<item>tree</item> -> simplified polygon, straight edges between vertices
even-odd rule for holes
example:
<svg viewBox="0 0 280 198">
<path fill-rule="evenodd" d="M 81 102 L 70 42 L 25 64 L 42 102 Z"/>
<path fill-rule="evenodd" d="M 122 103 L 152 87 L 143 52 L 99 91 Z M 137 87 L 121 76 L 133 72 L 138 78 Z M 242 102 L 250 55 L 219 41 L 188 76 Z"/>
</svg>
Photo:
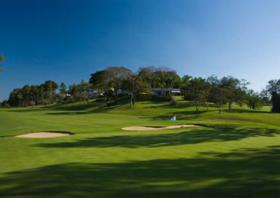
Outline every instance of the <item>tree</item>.
<svg viewBox="0 0 280 198">
<path fill-rule="evenodd" d="M 92 87 L 98 91 L 100 93 L 105 92 L 106 88 L 107 88 L 106 79 L 106 74 L 105 70 L 101 70 L 103 71 L 98 71 L 92 74 L 91 75 L 89 82 L 90 84 L 91 82 Z"/>
<path fill-rule="evenodd" d="M 198 77 L 200 78 L 194 78 L 188 79 L 187 84 L 187 86 L 182 87 L 184 93 L 184 97 L 186 100 L 190 100 L 195 102 L 196 111 L 198 112 L 199 110 L 199 106 L 203 104 L 207 104 L 210 88 L 209 84 L 205 79 Z"/>
<path fill-rule="evenodd" d="M 175 87 L 179 87 L 180 85 L 180 78 L 174 70 L 170 70 L 169 68 L 156 68 L 156 69 L 153 74 L 153 85 L 151 85 L 155 88 L 168 88 L 170 89 Z"/>
<path fill-rule="evenodd" d="M 9 100 L 5 100 L 0 103 L 0 107 L 5 107 L 3 108 L 7 107 L 5 108 L 10 107 L 10 105 L 8 101 Z"/>
<path fill-rule="evenodd" d="M 246 95 L 246 91 L 247 81 L 241 80 L 238 79 L 231 76 L 226 76 L 228 77 L 223 77 L 220 81 L 220 88 L 223 88 L 225 95 L 226 102 L 228 103 L 228 110 L 230 111 L 232 108 L 233 101 L 241 105 L 243 102 Z"/>
<path fill-rule="evenodd" d="M 216 76 L 211 76 L 207 78 L 207 81 L 210 85 L 209 101 L 214 103 L 218 105 L 219 107 L 219 112 L 221 112 L 221 109 L 223 105 L 227 103 L 228 105 L 228 110 L 230 111 L 234 102 L 242 106 L 245 101 L 248 82 L 244 80 L 240 80 L 231 76 L 223 77 L 220 79 Z"/>
<path fill-rule="evenodd" d="M 40 104 L 44 104 L 48 103 L 44 101 L 47 101 L 45 100 L 46 96 L 45 91 L 45 85 L 44 84 L 40 84 L 38 87 L 38 103 Z"/>
<path fill-rule="evenodd" d="M 271 98 L 272 108 L 272 112 L 280 112 L 280 79 L 276 80 L 270 80 L 267 85 L 265 91 L 263 93 L 265 92 L 267 95 L 267 96 Z"/>
<path fill-rule="evenodd" d="M 186 86 L 186 88 L 189 84 L 189 83 L 192 78 L 192 76 L 186 75 L 184 75 L 181 80 L 181 84 L 182 86 Z"/>
<path fill-rule="evenodd" d="M 219 110 L 219 114 L 220 113 L 222 112 L 222 108 L 224 104 L 225 105 L 227 101 L 227 90 L 223 88 L 218 86 L 213 86 L 215 87 L 211 87 L 210 91 L 209 98 L 212 98 L 208 100 L 211 102 L 213 102 L 218 106 Z"/>
<path fill-rule="evenodd" d="M 23 97 L 23 106 L 29 106 L 31 103 L 31 98 L 32 96 L 31 91 L 31 87 L 29 85 L 25 85 L 22 89 Z"/>
<path fill-rule="evenodd" d="M 71 96 L 71 97 L 74 101 L 78 101 L 79 96 L 78 95 L 78 87 L 74 82 L 74 84 L 69 86 L 69 93 Z"/>
<path fill-rule="evenodd" d="M 129 79 L 123 81 L 123 83 L 122 87 L 129 92 L 130 98 L 130 105 L 132 108 L 135 104 L 136 100 L 136 96 L 140 95 L 139 94 L 144 92 L 144 93 L 149 91 L 149 87 L 150 88 L 147 82 L 142 79 L 142 78 L 137 75 L 131 75 Z"/>
<path fill-rule="evenodd" d="M 272 95 L 271 99 L 272 103 L 272 112 L 277 113 L 279 113 L 280 111 L 280 94 L 274 91 L 271 95 Z"/>
<path fill-rule="evenodd" d="M 41 104 L 49 104 L 55 101 L 56 96 L 56 92 L 55 91 L 57 87 L 57 84 L 53 81 L 47 81 L 43 84 L 39 85 L 25 85 L 21 88 L 14 89 L 10 94 L 9 99 L 9 104 L 12 106 L 31 106 Z"/>
<path fill-rule="evenodd" d="M 86 82 L 82 80 L 80 84 L 78 86 L 79 97 L 80 97 L 79 99 L 83 101 L 85 100 L 88 101 L 89 97 L 89 83 Z"/>
<path fill-rule="evenodd" d="M 128 69 L 124 67 L 110 67 L 105 70 L 107 84 L 109 89 L 114 89 L 116 96 L 118 90 L 123 88 L 122 86 L 124 81 L 131 78 L 132 74 L 132 72 Z"/>
<path fill-rule="evenodd" d="M 280 79 L 276 79 L 278 80 L 271 80 L 269 81 L 267 86 L 266 87 L 266 91 L 272 95 L 272 93 L 280 93 Z"/>
<path fill-rule="evenodd" d="M 125 84 L 122 82 L 129 80 L 133 74 L 130 70 L 124 67 L 109 67 L 104 70 L 95 72 L 96 73 L 91 74 L 91 77 L 89 81 L 92 85 L 93 88 L 98 90 L 100 92 L 104 92 L 107 97 L 107 100 L 110 100 L 116 96 L 119 89 L 126 88 L 122 86 Z M 113 91 L 115 93 L 110 93 Z"/>
<path fill-rule="evenodd" d="M 31 85 L 30 88 L 31 95 L 30 100 L 30 105 L 31 105 L 33 106 L 38 104 L 39 102 L 39 86 L 35 85 Z"/>
<path fill-rule="evenodd" d="M 179 88 L 181 83 L 181 80 L 175 70 L 170 69 L 166 67 L 156 67 L 151 66 L 147 67 L 141 67 L 138 72 L 138 77 L 140 78 L 148 84 L 149 84 L 151 88 L 166 88 L 170 89 L 175 88 Z"/>
<path fill-rule="evenodd" d="M 51 80 L 47 80 L 49 81 L 45 81 L 45 83 L 43 84 L 46 97 L 45 97 L 48 102 L 48 103 L 52 103 L 55 102 L 56 90 L 58 87 L 57 83 Z"/>
<path fill-rule="evenodd" d="M 182 93 L 184 96 L 184 98 L 188 100 L 186 90 L 187 92 L 189 85 L 190 87 L 190 81 L 192 78 L 192 77 L 188 75 L 184 75 L 181 80 L 181 84 L 180 88 Z"/>
<path fill-rule="evenodd" d="M 154 68 L 156 67 L 150 66 L 146 67 L 141 67 L 138 72 L 138 77 L 140 78 L 148 84 L 149 84 L 150 88 L 154 88 L 154 82 L 153 84 L 154 78 L 154 73 L 156 69 Z"/>
<path fill-rule="evenodd" d="M 260 92 L 259 96 L 260 96 L 262 101 L 264 105 L 270 105 L 271 104 L 270 100 L 270 96 L 269 92 L 265 89 L 264 89 Z"/>
<path fill-rule="evenodd" d="M 66 84 L 62 82 L 59 86 L 59 99 L 60 101 L 64 101 L 67 96 L 67 88 Z"/>
<path fill-rule="evenodd" d="M 67 88 L 66 84 L 62 82 L 59 87 L 60 94 L 67 94 Z"/>
<path fill-rule="evenodd" d="M 259 96 L 260 95 L 252 90 L 248 90 L 246 98 L 246 103 L 250 109 L 256 110 L 254 109 L 261 107 L 263 105 L 262 100 L 263 99 Z"/>
<path fill-rule="evenodd" d="M 10 94 L 8 102 L 9 102 L 11 106 L 33 106 L 39 104 L 40 104 L 41 100 L 40 99 L 40 86 L 36 85 L 26 85 L 21 88 L 17 89 L 14 89 Z"/>
<path fill-rule="evenodd" d="M 10 105 L 13 106 L 22 106 L 23 95 L 21 89 L 16 89 L 12 90 L 12 91 L 9 96 L 9 99 L 8 100 Z"/>
</svg>

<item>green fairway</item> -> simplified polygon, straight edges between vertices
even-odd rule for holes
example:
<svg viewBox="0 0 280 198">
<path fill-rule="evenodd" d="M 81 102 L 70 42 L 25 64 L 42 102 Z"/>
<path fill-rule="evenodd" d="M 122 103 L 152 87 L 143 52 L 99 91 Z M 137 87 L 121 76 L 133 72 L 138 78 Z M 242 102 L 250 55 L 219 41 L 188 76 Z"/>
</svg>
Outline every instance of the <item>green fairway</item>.
<svg viewBox="0 0 280 198">
<path fill-rule="evenodd" d="M 245 108 L 238 109 L 237 107 L 230 112 L 224 111 L 220 114 L 215 107 L 201 108 L 198 114 L 190 103 L 182 101 L 172 106 L 168 103 L 163 103 L 140 102 L 131 110 L 127 104 L 110 108 L 105 108 L 100 104 L 93 101 L 80 103 L 42 107 L 16 108 L 0 109 L 0 197 L 151 197 L 275 197 L 280 196 L 280 114 L 269 113 L 269 108 L 257 111 L 250 111 Z M 137 132 L 120 130 L 124 126 L 166 126 L 175 124 L 198 124 L 198 128 L 184 128 L 172 130 L 148 131 Z M 67 137 L 44 139 L 20 139 L 13 136 L 38 131 L 69 131 L 75 134 Z M 173 122 L 168 119 L 175 114 L 179 120 Z"/>
</svg>

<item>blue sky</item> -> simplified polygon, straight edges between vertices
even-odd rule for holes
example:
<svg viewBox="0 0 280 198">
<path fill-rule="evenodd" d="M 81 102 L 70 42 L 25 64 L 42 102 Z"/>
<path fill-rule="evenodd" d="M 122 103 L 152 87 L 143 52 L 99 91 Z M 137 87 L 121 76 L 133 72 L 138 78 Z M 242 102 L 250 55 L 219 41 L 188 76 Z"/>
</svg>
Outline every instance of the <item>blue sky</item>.
<svg viewBox="0 0 280 198">
<path fill-rule="evenodd" d="M 0 52 L 5 55 L 6 61 L 1 65 L 5 66 L 5 72 L 0 74 L 0 99 L 5 99 L 13 88 L 20 87 L 26 84 L 38 84 L 49 79 L 59 82 L 73 83 L 89 79 L 90 74 L 97 70 L 110 66 L 125 66 L 135 71 L 138 67 L 147 65 L 166 66 L 177 70 L 180 75 L 185 74 L 206 77 L 213 74 L 220 76 L 231 75 L 251 81 L 250 87 L 260 91 L 270 79 L 280 78 L 280 1 L 276 0 L 24 0 L 0 0 L 0 16 L 1 20 L 0 33 Z"/>
</svg>

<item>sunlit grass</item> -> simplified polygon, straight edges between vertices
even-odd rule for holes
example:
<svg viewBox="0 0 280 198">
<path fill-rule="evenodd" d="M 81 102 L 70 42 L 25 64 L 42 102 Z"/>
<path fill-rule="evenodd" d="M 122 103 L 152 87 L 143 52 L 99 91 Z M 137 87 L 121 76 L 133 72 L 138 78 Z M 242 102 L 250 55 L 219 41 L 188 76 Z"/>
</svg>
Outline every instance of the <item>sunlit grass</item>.
<svg viewBox="0 0 280 198">
<path fill-rule="evenodd" d="M 273 197 L 280 193 L 279 149 L 280 135 L 280 114 L 269 113 L 269 106 L 252 112 L 248 108 L 235 106 L 232 112 L 226 111 L 226 106 L 221 114 L 215 107 L 202 107 L 198 113 L 187 101 L 178 100 L 177 104 L 171 106 L 169 102 L 139 102 L 131 109 L 129 104 L 106 108 L 94 101 L 44 107 L 0 109 L 0 196 L 5 197 L 9 196 L 36 197 L 40 196 L 101 197 L 200 197 L 260 196 Z M 198 128 L 140 132 L 122 131 L 122 127 L 134 125 L 147 126 L 174 125 L 172 124 L 199 124 Z M 76 135 L 66 137 L 50 139 L 16 139 L 16 135 L 36 131 L 70 131 Z M 178 121 L 169 120 L 172 115 L 177 115 Z"/>
</svg>

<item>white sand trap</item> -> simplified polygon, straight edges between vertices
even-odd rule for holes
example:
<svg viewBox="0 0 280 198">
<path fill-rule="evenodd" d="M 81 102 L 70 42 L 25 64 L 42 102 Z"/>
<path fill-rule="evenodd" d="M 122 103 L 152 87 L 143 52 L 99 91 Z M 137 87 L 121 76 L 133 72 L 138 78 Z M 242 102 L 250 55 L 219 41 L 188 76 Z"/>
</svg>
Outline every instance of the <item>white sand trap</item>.
<svg viewBox="0 0 280 198">
<path fill-rule="evenodd" d="M 158 130 L 175 129 L 184 128 L 188 128 L 199 127 L 196 125 L 172 125 L 170 126 L 134 126 L 126 127 L 122 128 L 122 130 L 129 131 L 149 131 Z"/>
<path fill-rule="evenodd" d="M 63 132 L 33 132 L 35 133 L 31 133 L 15 136 L 18 138 L 49 138 L 62 137 L 71 135 L 71 133 Z"/>
</svg>

